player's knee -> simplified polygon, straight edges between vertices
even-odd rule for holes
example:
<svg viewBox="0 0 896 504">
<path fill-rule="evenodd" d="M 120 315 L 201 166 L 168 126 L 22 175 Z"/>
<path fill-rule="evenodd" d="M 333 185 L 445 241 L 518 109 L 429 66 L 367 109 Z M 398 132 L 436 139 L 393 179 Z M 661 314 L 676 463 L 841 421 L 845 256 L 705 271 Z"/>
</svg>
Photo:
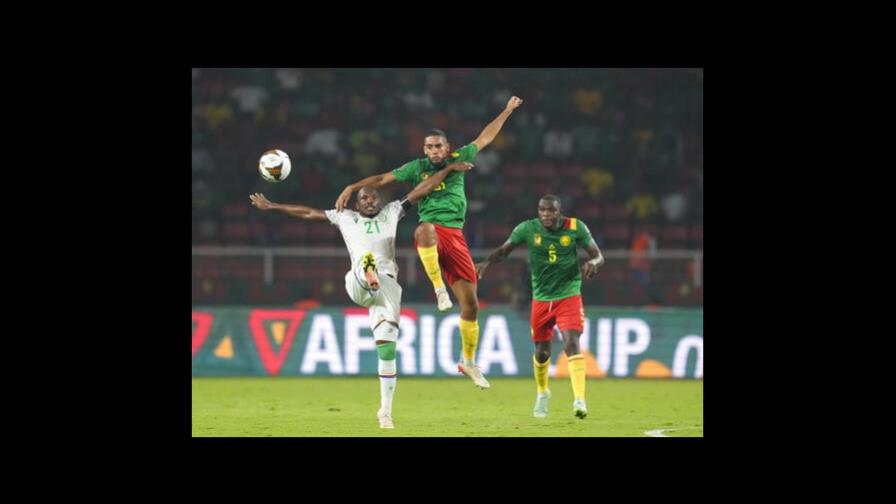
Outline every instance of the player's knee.
<svg viewBox="0 0 896 504">
<path fill-rule="evenodd" d="M 478 303 L 466 301 L 466 302 L 461 301 L 461 318 L 468 320 L 478 320 Z"/>
<path fill-rule="evenodd" d="M 578 337 L 577 336 L 573 337 L 569 337 L 565 338 L 564 345 L 564 349 L 567 355 L 574 355 L 579 353 L 579 344 Z"/>
<path fill-rule="evenodd" d="M 377 346 L 381 343 L 386 343 L 391 342 L 393 343 L 398 340 L 399 330 L 396 324 L 387 321 L 383 321 L 376 326 L 373 330 L 373 332 Z"/>
<path fill-rule="evenodd" d="M 539 363 L 543 363 L 549 360 L 551 356 L 551 352 L 549 347 L 545 348 L 540 347 L 536 349 L 535 355 L 536 359 Z"/>
<path fill-rule="evenodd" d="M 430 223 L 425 222 L 420 224 L 419 224 L 415 231 L 415 239 L 419 247 L 420 246 L 429 247 L 437 244 L 437 235 L 434 226 Z"/>
<path fill-rule="evenodd" d="M 394 360 L 396 355 L 396 343 L 389 341 L 387 342 L 381 342 L 376 345 L 376 348 L 379 359 L 384 360 Z"/>
<path fill-rule="evenodd" d="M 458 300 L 460 307 L 462 319 L 470 320 L 475 320 L 478 316 L 478 301 L 475 290 L 471 293 L 461 290 L 458 296 Z"/>
</svg>

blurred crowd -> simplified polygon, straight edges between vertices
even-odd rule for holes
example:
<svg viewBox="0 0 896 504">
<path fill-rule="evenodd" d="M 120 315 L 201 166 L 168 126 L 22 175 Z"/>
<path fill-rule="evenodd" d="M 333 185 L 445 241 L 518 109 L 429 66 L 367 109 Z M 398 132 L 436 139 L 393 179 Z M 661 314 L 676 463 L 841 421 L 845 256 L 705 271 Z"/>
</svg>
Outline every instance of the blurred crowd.
<svg viewBox="0 0 896 504">
<path fill-rule="evenodd" d="M 538 197 L 549 192 L 560 196 L 565 213 L 585 221 L 603 249 L 631 249 L 646 238 L 654 249 L 702 249 L 703 206 L 702 69 L 276 69 L 193 69 L 191 80 L 193 245 L 342 246 L 340 235 L 333 227 L 259 212 L 249 205 L 248 194 L 262 191 L 272 200 L 330 209 L 344 186 L 369 175 L 385 172 L 421 156 L 424 132 L 435 127 L 446 132 L 453 149 L 469 143 L 501 111 L 512 94 L 524 98 L 524 103 L 508 120 L 496 140 L 478 156 L 474 170 L 466 175 L 465 188 L 469 203 L 465 235 L 471 248 L 494 248 L 501 244 L 519 221 L 535 217 Z M 256 170 L 259 156 L 270 147 L 288 152 L 293 165 L 290 177 L 278 185 L 263 181 Z M 417 215 L 408 215 L 408 225 L 399 226 L 399 237 L 409 248 Z M 412 188 L 406 184 L 392 184 L 385 192 L 385 198 L 398 198 Z"/>
</svg>

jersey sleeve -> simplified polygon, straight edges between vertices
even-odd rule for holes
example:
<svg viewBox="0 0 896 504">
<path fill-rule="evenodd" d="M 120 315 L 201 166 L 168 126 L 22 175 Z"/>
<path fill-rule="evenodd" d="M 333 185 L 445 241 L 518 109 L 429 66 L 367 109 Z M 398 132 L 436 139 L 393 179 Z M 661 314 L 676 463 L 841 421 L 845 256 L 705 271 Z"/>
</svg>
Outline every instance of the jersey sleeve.
<svg viewBox="0 0 896 504">
<path fill-rule="evenodd" d="M 518 245 L 526 242 L 529 234 L 528 229 L 528 222 L 523 222 L 518 224 L 512 232 L 509 239 L 510 243 L 514 245 Z"/>
<path fill-rule="evenodd" d="M 413 160 L 392 171 L 393 176 L 395 177 L 397 181 L 404 182 L 413 181 L 418 173 L 419 171 L 419 164 L 418 160 Z"/>
<path fill-rule="evenodd" d="M 475 144 L 471 143 L 462 147 L 456 151 L 451 154 L 452 161 L 466 162 L 470 162 L 474 161 L 478 150 Z"/>
<path fill-rule="evenodd" d="M 578 223 L 576 233 L 576 243 L 580 246 L 584 248 L 588 247 L 592 243 L 594 243 L 594 240 L 589 229 L 585 223 L 579 220 Z"/>
<path fill-rule="evenodd" d="M 396 200 L 389 203 L 386 207 L 389 216 L 393 217 L 397 220 L 401 219 L 405 214 L 405 210 L 400 200 Z"/>
<path fill-rule="evenodd" d="M 331 224 L 338 227 L 339 225 L 339 213 L 334 209 L 324 211 L 327 218 Z"/>
</svg>

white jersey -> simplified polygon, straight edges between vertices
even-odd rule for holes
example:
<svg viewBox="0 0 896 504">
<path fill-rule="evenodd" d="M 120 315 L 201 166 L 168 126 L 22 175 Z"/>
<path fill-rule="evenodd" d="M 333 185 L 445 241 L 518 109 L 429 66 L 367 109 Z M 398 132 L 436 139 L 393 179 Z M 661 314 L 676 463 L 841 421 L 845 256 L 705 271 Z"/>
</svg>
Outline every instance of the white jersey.
<svg viewBox="0 0 896 504">
<path fill-rule="evenodd" d="M 376 259 L 378 272 L 391 274 L 397 279 L 398 267 L 395 261 L 395 241 L 398 222 L 405 214 L 404 209 L 400 202 L 396 200 L 384 206 L 375 217 L 367 217 L 355 211 L 346 209 L 339 213 L 335 209 L 324 212 L 331 223 L 339 228 L 350 254 L 352 265 L 357 265 L 364 253 L 369 251 L 373 253 Z"/>
</svg>

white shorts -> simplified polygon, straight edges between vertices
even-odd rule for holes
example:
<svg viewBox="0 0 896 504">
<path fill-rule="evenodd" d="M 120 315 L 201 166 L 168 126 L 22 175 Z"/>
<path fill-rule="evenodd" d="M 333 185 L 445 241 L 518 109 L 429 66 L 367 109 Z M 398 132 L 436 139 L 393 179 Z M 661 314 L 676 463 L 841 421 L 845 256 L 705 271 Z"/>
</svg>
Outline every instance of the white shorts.
<svg viewBox="0 0 896 504">
<path fill-rule="evenodd" d="M 350 271 L 345 275 L 346 290 L 352 301 L 361 306 L 369 308 L 371 329 L 375 328 L 381 321 L 391 322 L 398 326 L 400 318 L 400 308 L 402 289 L 396 280 L 389 274 L 381 272 L 377 273 L 380 285 L 379 289 L 375 291 L 370 290 L 363 274 L 363 270 L 357 267 L 354 271 Z"/>
</svg>

